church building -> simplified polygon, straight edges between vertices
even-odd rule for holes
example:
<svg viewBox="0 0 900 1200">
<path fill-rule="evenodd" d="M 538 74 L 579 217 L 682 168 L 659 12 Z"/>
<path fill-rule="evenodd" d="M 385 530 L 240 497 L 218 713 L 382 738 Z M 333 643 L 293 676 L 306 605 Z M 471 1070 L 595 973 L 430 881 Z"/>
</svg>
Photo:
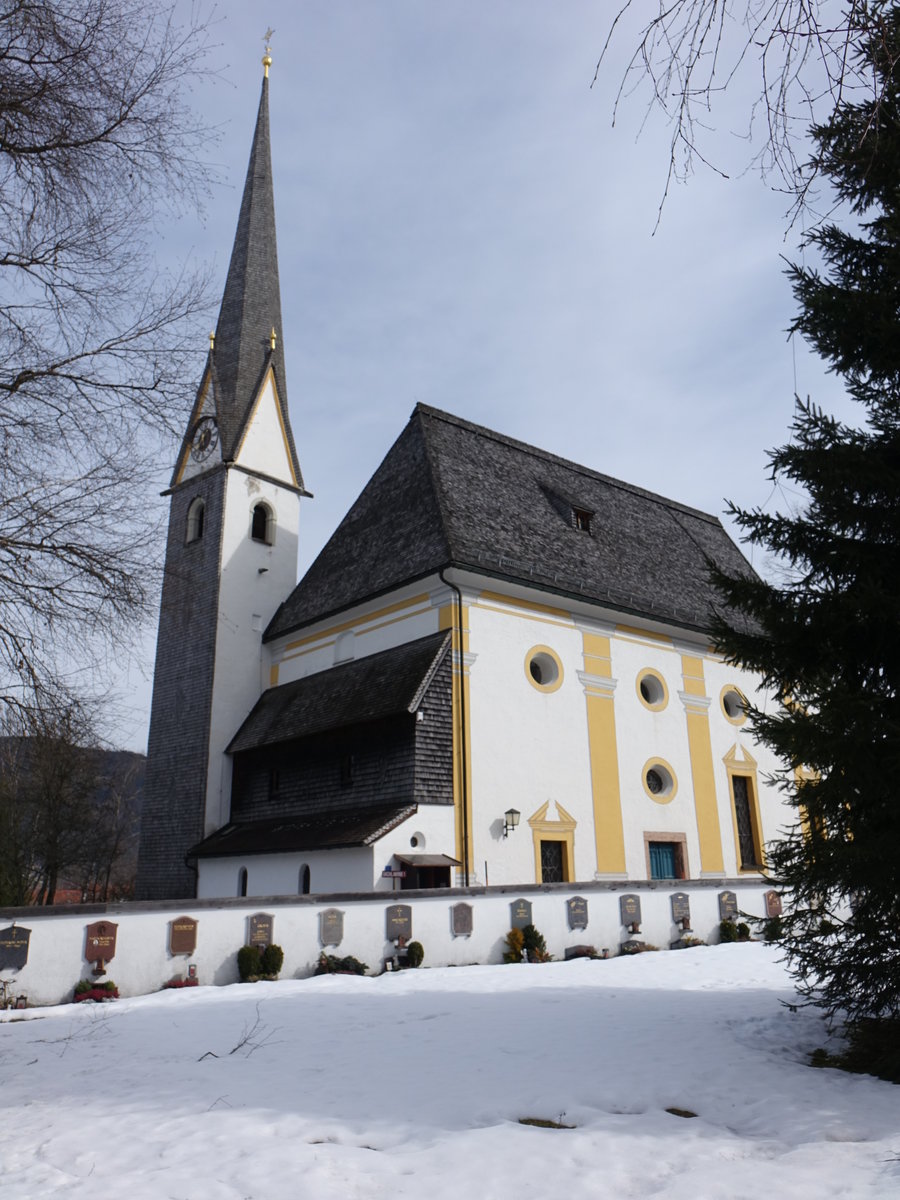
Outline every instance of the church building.
<svg viewBox="0 0 900 1200">
<path fill-rule="evenodd" d="M 761 879 L 767 842 L 777 835 L 785 810 L 765 776 L 778 765 L 748 732 L 743 705 L 763 702 L 754 677 L 722 661 L 708 633 L 717 598 L 708 578 L 708 560 L 730 571 L 750 570 L 718 519 L 436 409 L 420 405 L 299 585 L 295 581 L 304 485 L 290 421 L 285 374 L 269 136 L 268 51 L 255 134 L 217 327 L 168 491 L 170 514 L 154 683 L 138 880 L 138 899 L 203 898 L 608 880 Z"/>
</svg>

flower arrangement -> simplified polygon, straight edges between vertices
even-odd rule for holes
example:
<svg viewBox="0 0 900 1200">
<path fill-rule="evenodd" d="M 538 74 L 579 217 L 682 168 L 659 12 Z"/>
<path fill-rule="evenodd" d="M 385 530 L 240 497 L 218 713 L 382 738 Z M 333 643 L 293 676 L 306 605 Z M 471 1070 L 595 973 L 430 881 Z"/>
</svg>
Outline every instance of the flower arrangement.
<svg viewBox="0 0 900 1200">
<path fill-rule="evenodd" d="M 118 989 L 112 980 L 108 980 L 103 983 L 94 983 L 83 978 L 75 987 L 73 998 L 74 1003 L 85 1001 L 101 1002 L 113 1000 L 119 997 Z"/>
</svg>

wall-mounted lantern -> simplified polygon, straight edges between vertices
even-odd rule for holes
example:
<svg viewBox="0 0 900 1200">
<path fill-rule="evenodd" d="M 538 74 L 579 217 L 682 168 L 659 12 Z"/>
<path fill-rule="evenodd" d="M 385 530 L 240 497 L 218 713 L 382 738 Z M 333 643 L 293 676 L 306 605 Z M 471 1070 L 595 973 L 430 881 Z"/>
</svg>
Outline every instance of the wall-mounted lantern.
<svg viewBox="0 0 900 1200">
<path fill-rule="evenodd" d="M 516 829 L 519 823 L 521 813 L 513 808 L 509 808 L 504 814 L 504 821 L 503 834 L 504 838 L 508 836 L 509 832 Z"/>
</svg>

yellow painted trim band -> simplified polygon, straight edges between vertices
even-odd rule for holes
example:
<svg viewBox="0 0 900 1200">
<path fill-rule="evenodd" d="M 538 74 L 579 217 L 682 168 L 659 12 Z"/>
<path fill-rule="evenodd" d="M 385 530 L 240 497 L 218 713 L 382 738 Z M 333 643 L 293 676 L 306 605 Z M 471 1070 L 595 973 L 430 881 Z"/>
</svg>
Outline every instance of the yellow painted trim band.
<svg viewBox="0 0 900 1200">
<path fill-rule="evenodd" d="M 472 761 L 470 720 L 471 704 L 469 672 L 464 660 L 469 650 L 468 605 L 462 605 L 462 631 L 458 629 L 456 617 L 458 607 L 451 602 L 439 609 L 439 629 L 452 631 L 452 785 L 455 821 L 456 856 L 462 863 L 464 859 L 464 827 L 468 829 L 468 860 L 466 864 L 471 881 L 474 875 L 474 831 L 472 815 Z M 466 764 L 465 783 L 463 788 L 463 756 Z M 465 819 L 463 812 L 463 796 L 465 796 Z"/>
<path fill-rule="evenodd" d="M 601 682 L 609 681 L 609 690 L 597 690 L 589 684 L 585 684 L 596 862 L 598 873 L 624 875 L 626 871 L 623 818 L 622 813 L 614 701 L 612 689 L 610 637 L 583 631 L 583 652 L 586 672 Z"/>
<path fill-rule="evenodd" d="M 641 640 L 649 641 L 655 643 L 662 643 L 671 646 L 673 643 L 671 636 L 652 631 L 622 624 L 616 624 L 616 633 Z"/>
<path fill-rule="evenodd" d="M 421 594 L 404 601 L 400 601 L 370 613 L 328 628 L 317 633 L 309 635 L 286 644 L 283 650 L 294 650 L 319 640 L 326 641 L 347 630 L 379 619 L 395 612 L 428 602 L 430 597 L 426 594 Z"/>
<path fill-rule="evenodd" d="M 719 874 L 724 873 L 724 861 L 716 792 L 708 714 L 709 701 L 705 696 L 705 684 L 703 678 L 703 660 L 693 655 L 682 655 L 682 666 L 689 751 L 700 852 L 700 872 Z M 693 697 L 702 702 L 693 704 L 689 701 Z"/>
<path fill-rule="evenodd" d="M 565 610 L 518 597 L 510 596 L 491 591 L 484 591 L 479 594 L 479 600 L 489 601 L 523 609 L 529 612 L 538 613 L 571 620 L 571 615 Z"/>
</svg>

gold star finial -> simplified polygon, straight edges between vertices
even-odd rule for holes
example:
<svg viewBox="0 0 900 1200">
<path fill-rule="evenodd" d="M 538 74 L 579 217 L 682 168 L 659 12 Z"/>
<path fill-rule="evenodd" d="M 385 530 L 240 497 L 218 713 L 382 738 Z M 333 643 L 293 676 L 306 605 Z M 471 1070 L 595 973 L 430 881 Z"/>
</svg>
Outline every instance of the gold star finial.
<svg viewBox="0 0 900 1200">
<path fill-rule="evenodd" d="M 272 63 L 271 50 L 269 43 L 275 30 L 270 27 L 268 27 L 264 36 L 265 48 L 265 53 L 262 59 L 262 63 L 264 67 L 264 77 L 268 79 L 269 69 Z"/>
<path fill-rule="evenodd" d="M 275 350 L 276 342 L 276 332 L 274 326 L 271 331 L 270 338 L 270 347 L 273 352 Z"/>
</svg>

